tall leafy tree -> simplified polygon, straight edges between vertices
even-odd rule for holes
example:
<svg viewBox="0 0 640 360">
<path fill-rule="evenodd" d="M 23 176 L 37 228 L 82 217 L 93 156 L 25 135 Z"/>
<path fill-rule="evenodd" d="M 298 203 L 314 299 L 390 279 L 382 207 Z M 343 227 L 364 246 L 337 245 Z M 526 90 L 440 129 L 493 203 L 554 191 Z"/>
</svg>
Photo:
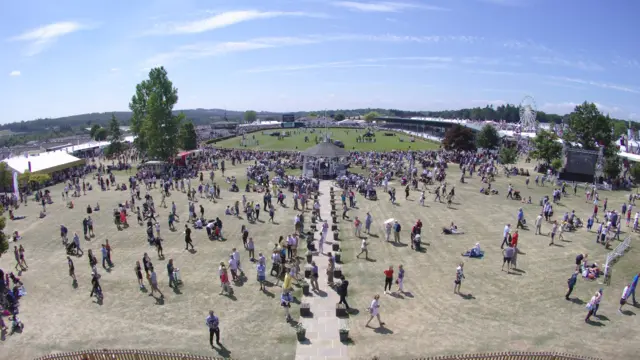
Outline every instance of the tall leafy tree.
<svg viewBox="0 0 640 360">
<path fill-rule="evenodd" d="M 541 129 L 532 141 L 533 146 L 533 150 L 530 154 L 534 159 L 543 160 L 546 164 L 550 164 L 553 160 L 561 157 L 563 148 L 561 143 L 557 141 L 559 137 L 553 132 Z"/>
<path fill-rule="evenodd" d="M 191 121 L 189 121 L 182 124 L 180 131 L 181 146 L 183 150 L 192 150 L 197 149 L 198 144 L 197 143 L 197 136 L 194 125 Z"/>
<path fill-rule="evenodd" d="M 617 150 L 615 148 L 612 130 L 613 123 L 611 118 L 602 114 L 598 109 L 594 103 L 583 102 L 583 104 L 576 106 L 574 110 L 568 117 L 568 127 L 563 134 L 563 141 L 570 143 L 576 143 L 586 150 L 597 150 L 599 146 L 604 146 L 605 155 L 608 157 L 616 154 Z"/>
<path fill-rule="evenodd" d="M 6 219 L 4 216 L 0 216 L 0 257 L 9 250 L 9 245 L 7 237 L 5 233 L 4 234 L 4 229 L 6 225 Z M 0 204 L 0 214 L 4 212 L 4 208 Z"/>
<path fill-rule="evenodd" d="M 97 130 L 94 134 L 94 140 L 99 141 L 103 141 L 107 139 L 108 135 L 108 130 L 104 128 L 101 127 L 97 129 Z"/>
<path fill-rule="evenodd" d="M 12 172 L 8 165 L 4 162 L 0 162 L 0 187 L 7 191 L 12 187 L 13 177 Z"/>
<path fill-rule="evenodd" d="M 334 118 L 335 121 L 341 121 L 345 120 L 345 115 L 341 113 L 339 113 L 335 115 Z"/>
<path fill-rule="evenodd" d="M 487 124 L 481 130 L 476 136 L 478 148 L 482 148 L 492 150 L 497 148 L 499 144 L 500 138 L 497 130 L 494 126 Z"/>
<path fill-rule="evenodd" d="M 378 113 L 374 111 L 371 111 L 364 115 L 364 120 L 368 123 L 370 123 L 380 116 L 379 113 Z"/>
<path fill-rule="evenodd" d="M 114 113 L 111 118 L 109 125 L 109 132 L 111 136 L 111 142 L 106 150 L 106 154 L 110 156 L 116 155 L 124 150 L 124 145 L 122 141 L 122 133 L 120 128 L 120 124 Z"/>
<path fill-rule="evenodd" d="M 90 137 L 93 139 L 95 139 L 96 134 L 99 130 L 102 127 L 98 124 L 95 124 L 91 126 L 90 133 Z"/>
<path fill-rule="evenodd" d="M 150 70 L 148 79 L 143 81 L 136 86 L 136 94 L 132 97 L 129 107 L 132 112 L 131 125 L 132 132 L 136 135 L 136 146 L 147 153 L 149 157 L 162 160 L 167 160 L 175 156 L 179 145 L 178 131 L 185 114 L 173 115 L 173 109 L 178 100 L 178 91 L 169 79 L 165 67 L 158 67 Z"/>
<path fill-rule="evenodd" d="M 257 115 L 256 111 L 251 110 L 247 110 L 244 114 L 244 121 L 247 123 L 252 123 L 256 121 L 257 119 Z"/>
<path fill-rule="evenodd" d="M 512 164 L 516 163 L 518 158 L 518 154 L 517 150 L 513 147 L 504 146 L 500 149 L 499 156 L 500 162 L 505 165 Z"/>
<path fill-rule="evenodd" d="M 471 129 L 462 126 L 458 124 L 455 124 L 445 132 L 445 135 L 442 142 L 443 147 L 448 150 L 475 150 L 476 148 L 475 137 Z"/>
</svg>

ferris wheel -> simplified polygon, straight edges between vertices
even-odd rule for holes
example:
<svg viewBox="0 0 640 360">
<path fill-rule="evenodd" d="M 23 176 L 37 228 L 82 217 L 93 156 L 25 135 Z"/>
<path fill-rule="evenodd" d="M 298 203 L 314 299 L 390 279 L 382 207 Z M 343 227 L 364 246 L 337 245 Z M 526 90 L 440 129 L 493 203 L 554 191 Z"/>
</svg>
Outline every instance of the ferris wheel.
<svg viewBox="0 0 640 360">
<path fill-rule="evenodd" d="M 533 97 L 527 95 L 523 99 L 520 104 L 519 108 L 520 124 L 520 132 L 536 132 L 537 130 L 538 124 L 536 120 L 537 111 L 537 107 L 535 101 Z"/>
</svg>

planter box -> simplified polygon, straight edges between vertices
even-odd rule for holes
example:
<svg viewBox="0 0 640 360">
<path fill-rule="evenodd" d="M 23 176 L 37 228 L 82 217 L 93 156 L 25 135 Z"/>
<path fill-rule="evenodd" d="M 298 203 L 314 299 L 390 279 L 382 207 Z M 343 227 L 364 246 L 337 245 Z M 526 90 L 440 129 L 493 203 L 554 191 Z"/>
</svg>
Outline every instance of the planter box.
<svg viewBox="0 0 640 360">
<path fill-rule="evenodd" d="M 306 330 L 304 331 L 298 331 L 296 332 L 297 338 L 298 341 L 301 342 L 306 340 Z"/>
<path fill-rule="evenodd" d="M 334 224 L 332 224 L 331 229 L 333 231 L 337 231 L 338 229 L 337 223 L 336 225 L 335 222 L 337 222 L 336 219 L 337 221 L 336 217 L 333 217 L 333 220 Z"/>
<path fill-rule="evenodd" d="M 341 253 L 335 253 L 334 256 L 335 262 L 339 264 L 341 263 Z"/>
<path fill-rule="evenodd" d="M 342 304 L 336 304 L 336 316 L 339 317 L 347 317 L 348 315 L 346 309 L 346 305 Z"/>
<path fill-rule="evenodd" d="M 313 215 L 312 217 L 311 215 L 311 220 L 312 224 L 315 224 L 317 223 L 317 219 L 315 215 Z M 313 226 L 315 225 L 311 225 Z"/>
<path fill-rule="evenodd" d="M 340 250 L 340 245 L 337 243 L 333 243 L 332 246 L 332 251 L 334 251 L 335 252 Z M 334 233 L 334 240 L 337 240 L 337 236 L 336 235 L 338 234 Z"/>
<path fill-rule="evenodd" d="M 308 303 L 302 303 L 300 307 L 300 316 L 303 317 L 310 317 L 311 315 L 310 304 Z"/>
<path fill-rule="evenodd" d="M 318 200 L 318 195 L 316 194 L 314 194 L 314 200 Z"/>
<path fill-rule="evenodd" d="M 334 213 L 336 209 L 336 207 L 335 203 L 331 203 L 332 213 Z"/>
<path fill-rule="evenodd" d="M 349 331 L 339 330 L 339 337 L 341 342 L 348 342 L 349 340 Z"/>
<path fill-rule="evenodd" d="M 333 275 L 334 273 L 334 278 L 341 278 L 342 276 L 342 270 L 337 268 L 335 270 L 334 268 Z"/>
<path fill-rule="evenodd" d="M 332 216 L 330 217 L 335 217 L 336 215 L 336 213 L 335 209 L 333 209 L 330 214 Z"/>
<path fill-rule="evenodd" d="M 339 233 L 338 231 L 334 231 L 333 234 L 333 240 L 338 241 L 339 239 Z M 337 251 L 337 249 L 334 249 L 332 250 Z M 333 244 L 335 246 L 339 244 Z"/>
<path fill-rule="evenodd" d="M 312 254 L 308 254 L 307 256 L 306 254 L 306 260 L 308 264 L 312 264 L 311 263 L 313 260 L 313 256 Z"/>
<path fill-rule="evenodd" d="M 317 228 L 315 224 L 316 223 L 312 224 L 311 223 L 310 228 L 312 232 L 316 232 L 317 230 Z"/>
<path fill-rule="evenodd" d="M 311 269 L 305 269 L 304 274 L 306 279 L 310 279 L 312 271 Z"/>
</svg>

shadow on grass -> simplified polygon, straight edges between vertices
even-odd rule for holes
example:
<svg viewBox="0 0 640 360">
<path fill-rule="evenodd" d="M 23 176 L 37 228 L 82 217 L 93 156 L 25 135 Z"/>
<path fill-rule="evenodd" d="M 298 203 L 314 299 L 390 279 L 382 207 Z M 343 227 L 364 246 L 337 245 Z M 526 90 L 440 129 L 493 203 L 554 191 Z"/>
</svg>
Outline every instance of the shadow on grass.
<svg viewBox="0 0 640 360">
<path fill-rule="evenodd" d="M 580 305 L 584 305 L 585 303 L 582 299 L 576 298 L 571 298 L 569 301 L 575 304 Z"/>
<path fill-rule="evenodd" d="M 467 300 L 474 300 L 477 298 L 470 293 L 467 294 L 458 294 L 462 299 Z"/>
<path fill-rule="evenodd" d="M 605 325 L 605 324 L 599 321 L 588 320 L 585 322 L 589 325 L 597 327 L 604 327 Z"/>
<path fill-rule="evenodd" d="M 374 329 L 374 332 L 378 334 L 385 335 L 389 335 L 394 333 L 392 330 L 387 328 L 383 326 L 381 326 L 379 327 Z"/>
<path fill-rule="evenodd" d="M 229 358 L 229 357 L 231 353 L 224 345 L 220 344 L 218 344 L 218 347 L 213 347 L 213 348 L 218 354 L 220 356 L 224 358 Z"/>
<path fill-rule="evenodd" d="M 636 314 L 636 313 L 630 310 L 623 310 L 622 313 L 623 314 L 627 316 L 635 316 Z"/>
</svg>

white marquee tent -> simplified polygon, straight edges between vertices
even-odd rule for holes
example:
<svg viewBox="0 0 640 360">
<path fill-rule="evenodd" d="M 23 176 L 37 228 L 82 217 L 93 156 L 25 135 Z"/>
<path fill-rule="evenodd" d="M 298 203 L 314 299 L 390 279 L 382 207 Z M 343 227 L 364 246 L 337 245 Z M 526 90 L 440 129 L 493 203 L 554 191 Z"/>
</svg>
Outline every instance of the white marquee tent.
<svg viewBox="0 0 640 360">
<path fill-rule="evenodd" d="M 21 174 L 30 169 L 31 173 L 50 173 L 56 171 L 62 170 L 79 165 L 83 165 L 85 161 L 69 154 L 65 151 L 56 151 L 52 152 L 47 152 L 36 155 L 24 156 L 19 156 L 13 157 L 3 160 L 12 170 L 20 174 Z"/>
</svg>

